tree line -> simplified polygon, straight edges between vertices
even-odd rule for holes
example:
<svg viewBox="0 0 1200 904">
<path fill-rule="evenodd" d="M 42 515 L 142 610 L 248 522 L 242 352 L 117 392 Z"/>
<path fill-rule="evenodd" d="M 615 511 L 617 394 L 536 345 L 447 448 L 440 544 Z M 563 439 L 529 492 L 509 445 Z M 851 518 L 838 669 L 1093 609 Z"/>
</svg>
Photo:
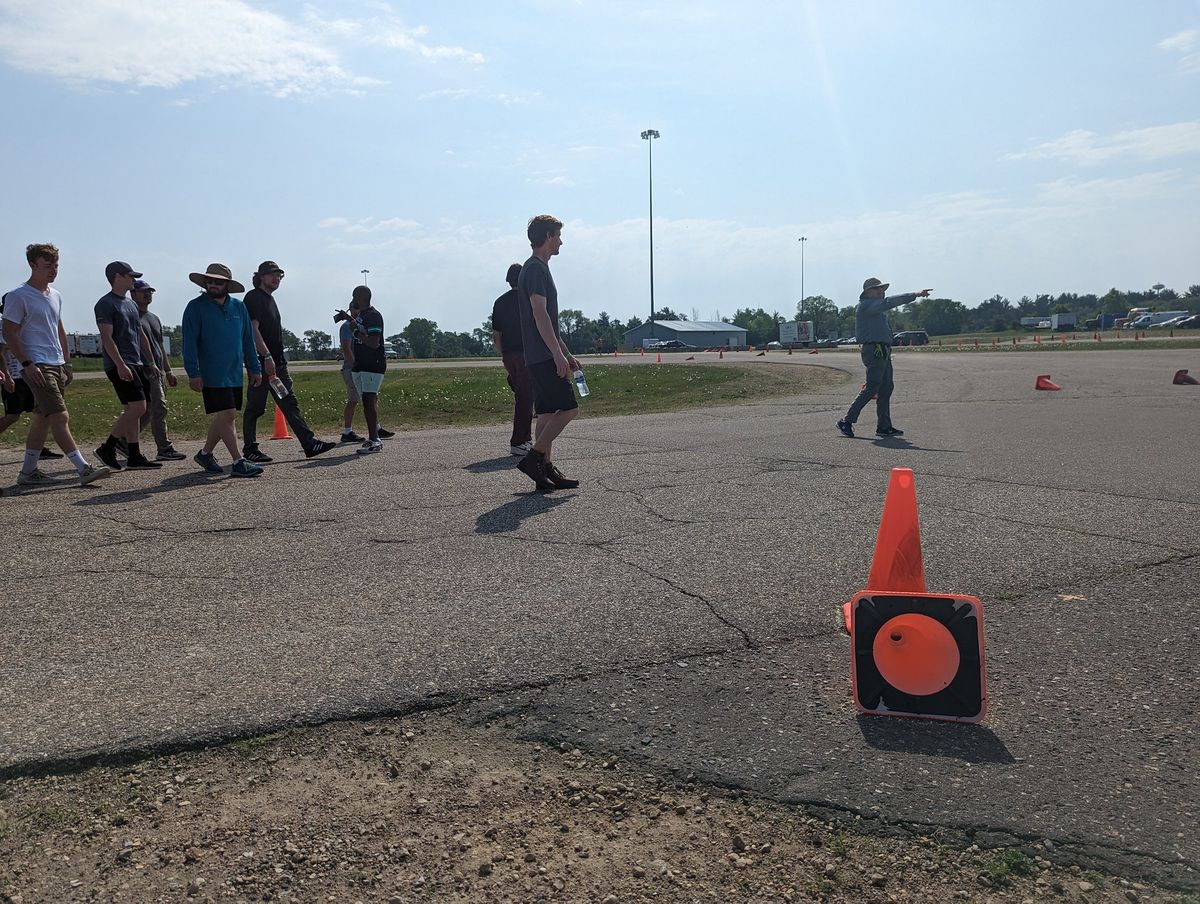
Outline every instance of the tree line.
<svg viewBox="0 0 1200 904">
<path fill-rule="evenodd" d="M 889 313 L 894 330 L 923 329 L 931 335 L 1005 331 L 1017 328 L 1022 317 L 1048 317 L 1055 313 L 1075 313 L 1081 322 L 1100 313 L 1125 314 L 1131 307 L 1174 308 L 1200 313 L 1200 284 L 1190 285 L 1184 296 L 1160 284 L 1143 291 L 1112 289 L 1104 295 L 1067 293 L 1026 296 L 1015 302 L 996 294 L 972 308 L 950 298 L 925 298 Z M 470 332 L 441 330 L 435 321 L 420 317 L 412 318 L 403 330 L 386 338 L 400 357 L 431 358 L 479 357 L 496 356 L 490 317 Z M 747 330 L 747 344 L 758 346 L 779 338 L 778 325 L 790 319 L 813 321 L 815 335 L 854 335 L 855 304 L 841 307 L 825 296 L 813 295 L 798 302 L 794 317 L 785 317 L 777 310 L 739 308 L 728 322 Z M 571 353 L 608 352 L 624 348 L 624 333 L 646 322 L 635 314 L 624 322 L 602 311 L 594 320 L 578 309 L 562 309 L 559 315 L 560 330 Z M 306 330 L 300 336 L 285 328 L 282 332 L 285 350 L 291 360 L 334 359 L 341 351 L 332 334 L 321 330 Z M 656 321 L 689 320 L 685 315 L 665 306 L 656 310 Z M 181 326 L 163 327 L 174 348 L 181 348 Z M 722 320 L 720 312 L 714 312 L 713 320 Z M 690 319 L 699 319 L 695 308 Z"/>
</svg>

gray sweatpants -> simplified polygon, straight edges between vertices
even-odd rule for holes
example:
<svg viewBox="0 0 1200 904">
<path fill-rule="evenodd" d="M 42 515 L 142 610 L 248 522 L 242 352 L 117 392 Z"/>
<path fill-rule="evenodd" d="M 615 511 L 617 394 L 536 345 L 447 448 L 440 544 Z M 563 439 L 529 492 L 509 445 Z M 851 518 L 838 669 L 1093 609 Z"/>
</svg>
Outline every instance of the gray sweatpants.
<svg viewBox="0 0 1200 904">
<path fill-rule="evenodd" d="M 866 382 L 862 390 L 851 404 L 845 419 L 846 423 L 853 424 L 857 421 L 859 414 L 873 396 L 877 395 L 877 430 L 890 429 L 892 425 L 890 414 L 890 399 L 894 388 L 891 346 L 884 346 L 887 352 L 885 357 L 875 357 L 876 343 L 866 343 L 860 350 L 860 355 L 866 370 Z"/>
<path fill-rule="evenodd" d="M 150 392 L 147 401 L 147 409 L 140 419 L 140 428 L 144 430 L 149 422 L 158 452 L 162 452 L 172 447 L 168 437 L 166 427 L 168 412 L 168 408 L 166 400 L 166 377 L 160 372 L 158 378 L 149 380 L 148 385 Z"/>
</svg>

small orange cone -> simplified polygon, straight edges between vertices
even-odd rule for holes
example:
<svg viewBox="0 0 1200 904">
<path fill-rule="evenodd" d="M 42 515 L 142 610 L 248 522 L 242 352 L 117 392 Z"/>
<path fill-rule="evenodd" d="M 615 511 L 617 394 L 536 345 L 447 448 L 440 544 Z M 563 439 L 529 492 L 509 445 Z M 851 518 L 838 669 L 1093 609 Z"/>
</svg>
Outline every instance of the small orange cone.
<svg viewBox="0 0 1200 904">
<path fill-rule="evenodd" d="M 1050 374 L 1044 374 L 1036 376 L 1035 387 L 1036 390 L 1059 391 L 1062 387 L 1054 383 L 1050 378 Z"/>
<path fill-rule="evenodd" d="M 723 348 L 719 350 L 719 359 L 723 361 L 724 355 L 724 350 Z"/>
<path fill-rule="evenodd" d="M 645 355 L 645 349 L 643 346 L 640 350 L 641 357 Z"/>
<path fill-rule="evenodd" d="M 662 353 L 657 353 L 657 358 L 656 363 L 660 364 L 662 363 L 661 354 Z"/>
<path fill-rule="evenodd" d="M 693 361 L 695 360 L 695 356 L 689 356 L 684 360 L 687 361 Z"/>
<path fill-rule="evenodd" d="M 765 351 L 761 351 L 756 354 L 756 358 L 758 356 L 763 356 L 767 353 Z"/>
<path fill-rule="evenodd" d="M 275 410 L 274 431 L 271 439 L 275 440 L 292 438 L 289 432 L 286 419 L 281 409 L 276 405 Z"/>
<path fill-rule="evenodd" d="M 1194 377 L 1190 376 L 1187 369 L 1180 369 L 1175 374 L 1173 380 L 1173 385 L 1200 385 L 1200 380 Z"/>
</svg>

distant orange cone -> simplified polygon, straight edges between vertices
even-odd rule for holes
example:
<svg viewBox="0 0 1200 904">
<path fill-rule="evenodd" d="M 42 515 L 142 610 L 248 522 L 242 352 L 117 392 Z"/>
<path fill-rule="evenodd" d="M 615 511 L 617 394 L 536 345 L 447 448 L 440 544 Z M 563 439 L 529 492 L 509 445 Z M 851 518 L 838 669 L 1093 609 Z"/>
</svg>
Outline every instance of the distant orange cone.
<svg viewBox="0 0 1200 904">
<path fill-rule="evenodd" d="M 1035 386 L 1035 390 L 1058 391 L 1063 388 L 1052 381 L 1049 374 L 1043 374 L 1036 377 Z"/>
<path fill-rule="evenodd" d="M 761 351 L 757 353 L 756 356 L 763 356 L 767 353 L 765 351 Z"/>
<path fill-rule="evenodd" d="M 657 358 L 656 363 L 661 364 L 662 362 L 661 353 L 657 353 Z"/>
<path fill-rule="evenodd" d="M 643 346 L 640 350 L 641 357 L 645 355 L 645 349 Z"/>
<path fill-rule="evenodd" d="M 275 409 L 274 431 L 271 439 L 275 440 L 292 438 L 289 432 L 286 419 L 282 411 L 277 405 Z"/>
<path fill-rule="evenodd" d="M 724 350 L 723 348 L 719 350 L 719 359 L 723 361 L 724 355 Z"/>
<path fill-rule="evenodd" d="M 695 360 L 695 356 L 689 356 L 684 360 L 687 361 L 693 361 Z"/>
<path fill-rule="evenodd" d="M 1175 374 L 1173 380 L 1173 385 L 1200 385 L 1200 380 L 1194 377 L 1190 376 L 1187 369 L 1180 369 Z"/>
<path fill-rule="evenodd" d="M 812 355 L 819 354 L 818 349 L 814 348 L 813 348 L 809 350 L 808 354 Z"/>
</svg>

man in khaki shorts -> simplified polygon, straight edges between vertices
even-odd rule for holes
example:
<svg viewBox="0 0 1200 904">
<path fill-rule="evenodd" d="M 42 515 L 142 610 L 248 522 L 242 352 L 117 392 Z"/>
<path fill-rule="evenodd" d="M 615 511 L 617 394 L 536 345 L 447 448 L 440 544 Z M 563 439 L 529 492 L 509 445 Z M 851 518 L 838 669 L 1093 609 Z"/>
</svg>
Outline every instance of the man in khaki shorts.
<svg viewBox="0 0 1200 904">
<path fill-rule="evenodd" d="M 53 483 L 53 479 L 39 470 L 38 464 L 48 432 L 52 432 L 57 443 L 76 468 L 81 486 L 111 474 L 105 466 L 93 467 L 79 451 L 69 429 L 69 416 L 63 394 L 73 379 L 65 329 L 61 316 L 62 301 L 59 293 L 50 285 L 58 275 L 59 251 L 53 244 L 30 244 L 25 251 L 31 269 L 30 279 L 7 294 L 3 316 L 4 343 L 19 362 L 22 375 L 34 397 L 35 410 L 27 437 L 23 463 L 17 481 L 21 486 L 35 486 Z"/>
</svg>

